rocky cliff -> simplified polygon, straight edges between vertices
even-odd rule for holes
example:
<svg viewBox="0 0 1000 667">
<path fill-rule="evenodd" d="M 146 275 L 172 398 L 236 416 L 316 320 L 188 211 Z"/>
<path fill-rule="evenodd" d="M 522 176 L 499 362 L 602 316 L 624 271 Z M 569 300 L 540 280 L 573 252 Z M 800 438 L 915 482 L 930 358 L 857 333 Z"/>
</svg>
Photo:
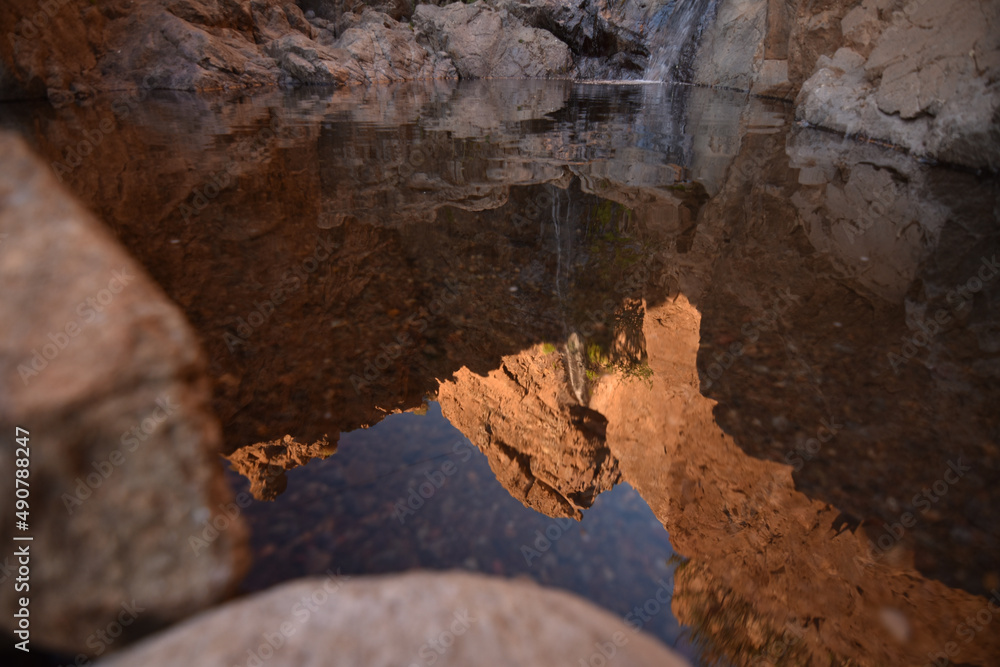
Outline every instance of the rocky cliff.
<svg viewBox="0 0 1000 667">
<path fill-rule="evenodd" d="M 94 3 L 66 0 L 39 5 L 31 0 L 15 0 L 0 7 L 0 22 L 8 36 L 0 44 L 0 97 L 48 96 L 56 105 L 84 98 L 99 90 L 138 89 L 206 90 L 268 85 L 367 85 L 413 79 L 497 77 L 558 77 L 676 80 L 738 89 L 794 101 L 800 120 L 817 126 L 895 144 L 920 155 L 975 168 L 1000 168 L 1000 6 L 993 0 L 931 2 L 927 0 L 711 0 L 653 1 L 483 0 L 470 4 L 345 3 L 331 0 L 304 0 L 298 5 L 278 0 L 158 0 Z"/>
<path fill-rule="evenodd" d="M 1000 37 L 1000 4 L 989 0 L 932 2 L 927 0 L 825 0 L 820 2 L 721 0 L 716 20 L 704 35 L 695 63 L 695 83 L 733 87 L 794 101 L 798 118 L 812 125 L 895 144 L 918 154 L 972 167 L 1000 168 Z"/>
</svg>

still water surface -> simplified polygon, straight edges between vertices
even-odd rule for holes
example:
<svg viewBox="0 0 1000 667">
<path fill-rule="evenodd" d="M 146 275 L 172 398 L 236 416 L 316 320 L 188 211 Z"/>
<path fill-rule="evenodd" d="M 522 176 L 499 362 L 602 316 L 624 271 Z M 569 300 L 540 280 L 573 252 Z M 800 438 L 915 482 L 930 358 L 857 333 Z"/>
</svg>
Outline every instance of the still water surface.
<svg viewBox="0 0 1000 667">
<path fill-rule="evenodd" d="M 107 100 L 58 110 L 10 105 L 2 122 L 24 133 L 186 312 L 206 350 L 234 488 L 257 496 L 247 510 L 255 561 L 245 591 L 335 569 L 348 575 L 460 567 L 565 588 L 633 621 L 700 664 L 922 664 L 954 642 L 961 662 L 986 666 L 1000 654 L 1000 635 L 961 625 L 1000 583 L 997 518 L 999 343 L 996 180 L 925 165 L 901 154 L 796 126 L 786 107 L 737 95 L 682 86 L 504 82 L 418 84 L 368 90 L 305 90 L 223 98 L 160 94 L 124 107 Z"/>
</svg>

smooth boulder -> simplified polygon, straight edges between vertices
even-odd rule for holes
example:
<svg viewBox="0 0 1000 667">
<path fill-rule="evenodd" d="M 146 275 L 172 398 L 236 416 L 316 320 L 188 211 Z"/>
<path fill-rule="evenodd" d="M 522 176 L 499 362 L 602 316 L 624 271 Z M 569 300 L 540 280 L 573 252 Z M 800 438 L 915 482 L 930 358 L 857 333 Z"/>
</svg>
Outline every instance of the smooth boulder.
<svg viewBox="0 0 1000 667">
<path fill-rule="evenodd" d="M 625 667 L 680 667 L 689 664 L 655 639 L 618 618 L 569 593 L 546 589 L 524 580 L 509 580 L 457 572 L 417 572 L 400 575 L 357 578 L 332 576 L 294 581 L 210 611 L 102 662 L 101 667 L 136 665 L 155 667 L 206 665 L 290 667 L 324 667 L 328 665 L 375 667 L 423 666 L 452 667 L 487 664 L 496 667 L 578 667 L 581 663 Z"/>
</svg>

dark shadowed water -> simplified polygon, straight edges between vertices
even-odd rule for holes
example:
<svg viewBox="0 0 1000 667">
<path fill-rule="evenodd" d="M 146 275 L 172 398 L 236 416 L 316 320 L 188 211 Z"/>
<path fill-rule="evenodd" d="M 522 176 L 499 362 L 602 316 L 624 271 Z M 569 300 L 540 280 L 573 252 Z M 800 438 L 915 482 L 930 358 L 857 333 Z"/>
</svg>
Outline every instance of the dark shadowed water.
<svg viewBox="0 0 1000 667">
<path fill-rule="evenodd" d="M 343 574 L 370 574 L 422 569 L 464 569 L 507 577 L 526 576 L 543 584 L 571 590 L 624 617 L 663 589 L 661 598 L 667 599 L 672 591 L 673 555 L 666 532 L 640 496 L 625 482 L 601 495 L 578 523 L 570 518 L 554 519 L 520 504 L 496 481 L 486 457 L 441 415 L 440 406 L 431 402 L 425 415 L 394 414 L 370 429 L 343 434 L 336 455 L 289 472 L 289 489 L 272 503 L 254 503 L 246 513 L 254 527 L 254 548 L 259 558 L 244 587 L 255 591 L 290 578 L 340 570 Z M 660 608 L 643 626 L 682 651 L 687 641 L 667 605 Z M 246 489 L 246 481 L 234 480 L 236 489 Z"/>
<path fill-rule="evenodd" d="M 327 571 L 355 574 L 457 568 L 536 581 L 575 592 L 661 638 L 699 664 L 924 664 L 954 643 L 958 663 L 995 665 L 1000 635 L 966 625 L 1000 584 L 997 505 L 1000 462 L 1000 270 L 996 263 L 1000 198 L 995 178 L 933 167 L 893 151 L 797 126 L 786 107 L 729 93 L 682 86 L 503 81 L 413 84 L 384 89 L 304 90 L 221 97 L 161 94 L 61 108 L 7 105 L 0 122 L 23 133 L 185 312 L 204 345 L 233 490 L 244 493 L 254 561 L 244 592 Z"/>
</svg>

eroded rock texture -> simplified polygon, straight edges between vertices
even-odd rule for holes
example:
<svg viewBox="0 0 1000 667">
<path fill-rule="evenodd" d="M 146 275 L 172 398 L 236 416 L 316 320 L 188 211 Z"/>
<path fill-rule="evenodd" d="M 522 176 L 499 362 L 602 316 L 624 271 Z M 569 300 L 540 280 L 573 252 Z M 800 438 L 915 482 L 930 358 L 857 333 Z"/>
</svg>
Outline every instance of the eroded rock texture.
<svg viewBox="0 0 1000 667">
<path fill-rule="evenodd" d="M 287 487 L 286 471 L 306 464 L 315 458 L 327 458 L 336 452 L 336 443 L 330 444 L 325 438 L 312 443 L 301 443 L 296 441 L 289 434 L 284 437 L 273 441 L 258 443 L 241 448 L 226 458 L 232 463 L 232 469 L 250 480 L 250 491 L 258 500 L 272 500 L 282 493 Z"/>
<path fill-rule="evenodd" d="M 547 354 L 538 346 L 517 356 L 506 358 L 501 368 L 484 378 L 463 369 L 456 374 L 455 380 L 442 384 L 438 395 L 444 415 L 487 455 L 494 473 L 507 490 L 526 505 L 553 517 L 582 517 L 581 510 L 589 508 L 598 494 L 613 487 L 620 479 L 616 463 L 605 443 L 605 419 L 599 414 L 577 403 L 558 355 L 553 351 Z"/>
<path fill-rule="evenodd" d="M 7 72 L 6 97 L 47 95 L 55 104 L 90 95 L 93 91 L 126 88 L 190 90 L 198 91 L 294 83 L 342 85 L 456 76 L 452 64 L 419 45 L 411 29 L 374 10 L 345 16 L 335 23 L 314 16 L 311 23 L 297 5 L 276 0 L 244 0 L 198 1 L 156 0 L 152 2 L 99 3 L 52 2 L 52 12 L 39 11 L 38 4 L 28 0 L 5 4 L 0 10 L 0 22 L 11 29 L 0 50 Z"/>
<path fill-rule="evenodd" d="M 797 100 L 799 117 L 809 122 L 849 134 L 857 134 L 884 139 L 919 153 L 962 165 L 1000 167 L 1000 4 L 985 0 L 969 2 L 930 2 L 923 0 L 892 2 L 869 0 L 847 12 L 841 22 L 844 44 L 831 56 L 820 57 L 815 72 L 804 84 Z"/>
<path fill-rule="evenodd" d="M 570 49 L 548 31 L 527 26 L 503 9 L 497 10 L 483 3 L 466 4 L 459 2 L 442 7 L 424 4 L 417 7 L 412 23 L 425 37 L 434 50 L 446 53 L 455 62 L 459 75 L 464 78 L 519 78 L 542 77 L 568 73 L 572 65 Z"/>
<path fill-rule="evenodd" d="M 695 62 L 695 82 L 739 88 L 795 101 L 798 119 L 851 135 L 861 135 L 894 143 L 918 154 L 973 167 L 1000 167 L 1000 85 L 997 78 L 1000 71 L 1000 6 L 990 1 L 863 0 L 832 0 L 821 2 L 720 0 L 717 20 L 706 32 Z"/>
</svg>

